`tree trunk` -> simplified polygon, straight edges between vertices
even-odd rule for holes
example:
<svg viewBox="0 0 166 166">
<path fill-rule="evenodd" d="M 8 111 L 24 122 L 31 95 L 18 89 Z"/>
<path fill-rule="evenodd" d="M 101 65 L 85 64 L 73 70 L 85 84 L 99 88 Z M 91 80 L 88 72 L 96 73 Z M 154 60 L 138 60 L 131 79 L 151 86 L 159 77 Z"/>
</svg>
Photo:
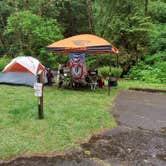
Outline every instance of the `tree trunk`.
<svg viewBox="0 0 166 166">
<path fill-rule="evenodd" d="M 146 0 L 145 1 L 145 16 L 148 16 L 148 2 L 150 1 Z"/>
<path fill-rule="evenodd" d="M 24 7 L 26 10 L 29 10 L 29 1 L 27 0 L 25 0 Z"/>
<path fill-rule="evenodd" d="M 93 32 L 93 25 L 92 12 L 92 5 L 91 0 L 86 0 L 87 8 L 88 18 L 89 30 L 92 34 Z"/>
</svg>

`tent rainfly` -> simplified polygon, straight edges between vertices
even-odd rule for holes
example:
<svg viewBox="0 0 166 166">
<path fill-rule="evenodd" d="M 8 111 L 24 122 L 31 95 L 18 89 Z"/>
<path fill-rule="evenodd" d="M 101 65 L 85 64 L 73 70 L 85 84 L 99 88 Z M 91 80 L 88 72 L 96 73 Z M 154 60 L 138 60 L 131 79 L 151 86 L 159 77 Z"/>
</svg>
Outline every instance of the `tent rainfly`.
<svg viewBox="0 0 166 166">
<path fill-rule="evenodd" d="M 21 56 L 12 60 L 4 69 L 0 75 L 0 83 L 12 84 L 21 85 L 33 86 L 36 81 L 37 83 L 37 74 L 40 70 L 45 71 L 45 67 L 36 59 L 32 57 L 28 56 Z M 45 81 L 46 83 L 46 78 Z"/>
</svg>

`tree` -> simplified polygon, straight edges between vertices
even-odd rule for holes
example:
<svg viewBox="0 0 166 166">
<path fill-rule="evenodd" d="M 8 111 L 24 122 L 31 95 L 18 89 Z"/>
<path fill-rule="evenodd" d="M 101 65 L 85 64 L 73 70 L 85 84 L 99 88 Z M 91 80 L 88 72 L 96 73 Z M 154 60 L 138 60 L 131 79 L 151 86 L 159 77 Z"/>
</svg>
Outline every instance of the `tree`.
<svg viewBox="0 0 166 166">
<path fill-rule="evenodd" d="M 144 16 L 144 5 L 138 0 L 135 1 L 131 0 L 117 0 L 119 1 L 111 0 L 101 0 L 96 3 L 94 8 L 95 12 L 95 21 L 96 23 L 95 30 L 98 35 L 103 37 L 120 48 L 120 59 L 121 65 L 125 68 L 126 72 L 129 70 L 130 66 L 140 59 L 143 52 L 146 52 L 149 41 L 149 32 L 151 25 L 150 19 L 149 18 Z M 115 59 L 114 62 L 116 62 Z"/>
<path fill-rule="evenodd" d="M 148 2 L 150 1 L 146 0 L 145 1 L 145 16 L 148 16 Z"/>
<path fill-rule="evenodd" d="M 87 9 L 88 19 L 89 30 L 92 34 L 94 31 L 93 18 L 92 9 L 93 11 L 92 6 L 92 1 L 90 0 L 86 0 Z"/>
<path fill-rule="evenodd" d="M 5 3 L 4 1 L 0 1 L 0 54 L 1 54 L 7 50 L 7 47 L 8 43 L 6 39 L 3 34 L 4 32 L 5 26 L 6 28 L 7 21 L 7 17 L 13 12 L 13 8 L 12 8 Z"/>
<path fill-rule="evenodd" d="M 83 33 L 88 33 L 92 32 L 91 22 L 89 22 L 90 16 L 90 7 L 87 8 L 87 4 L 85 0 L 65 0 L 67 1 L 63 1 L 63 3 L 58 3 L 56 7 L 58 8 L 59 14 L 57 18 L 57 20 L 64 29 L 64 36 L 67 37 Z M 89 12 L 86 11 L 88 10 Z"/>
<path fill-rule="evenodd" d="M 150 15 L 153 22 L 153 25 L 150 36 L 151 38 L 149 48 L 149 52 L 152 54 L 154 54 L 161 51 L 165 51 L 166 49 L 166 3 L 159 1 L 154 1 L 149 3 L 149 17 Z"/>
<path fill-rule="evenodd" d="M 56 20 L 50 19 L 45 20 L 45 19 L 41 17 L 31 13 L 30 11 L 25 11 L 21 12 L 18 12 L 10 16 L 7 21 L 7 27 L 5 32 L 5 36 L 7 37 L 10 42 L 11 47 L 10 50 L 10 54 L 26 54 L 34 56 L 38 55 L 41 48 L 44 47 L 50 43 L 57 40 L 62 39 L 62 34 L 61 29 L 58 24 Z"/>
</svg>

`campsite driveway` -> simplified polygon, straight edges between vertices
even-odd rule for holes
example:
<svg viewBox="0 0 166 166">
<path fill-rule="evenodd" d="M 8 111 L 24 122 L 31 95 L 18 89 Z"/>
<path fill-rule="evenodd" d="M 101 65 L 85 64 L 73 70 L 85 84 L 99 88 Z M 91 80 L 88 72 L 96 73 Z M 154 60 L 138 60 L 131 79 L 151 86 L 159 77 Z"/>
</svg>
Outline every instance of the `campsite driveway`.
<svg viewBox="0 0 166 166">
<path fill-rule="evenodd" d="M 108 140 L 108 144 L 113 144 L 112 149 L 115 153 L 110 155 L 105 158 L 113 165 L 122 166 L 120 165 L 127 166 L 162 166 L 166 165 L 166 94 L 158 93 L 153 93 L 130 91 L 121 91 L 118 95 L 114 102 L 114 106 L 112 112 L 118 123 L 118 127 L 112 130 L 106 132 L 102 135 Z M 108 155 L 108 149 L 106 154 Z"/>
<path fill-rule="evenodd" d="M 123 125 L 133 128 L 141 128 L 151 130 L 163 130 L 166 125 L 166 94 L 156 93 L 139 92 L 127 91 L 121 91 L 115 101 L 114 100 L 115 106 L 113 110 L 113 113 L 122 126 Z"/>
<path fill-rule="evenodd" d="M 112 166 L 162 166 L 166 165 L 166 94 L 156 93 L 139 92 L 131 91 L 121 91 L 118 95 L 114 102 L 114 106 L 111 112 L 115 117 L 118 123 L 118 127 L 112 130 L 112 129 L 100 134 L 93 136 L 88 143 L 81 145 L 82 150 L 78 151 L 74 151 L 70 152 L 63 156 L 45 157 L 19 158 L 13 161 L 8 162 L 2 166 L 10 165 L 15 166 L 38 166 L 36 165 L 45 166 L 107 166 L 105 165 Z"/>
</svg>

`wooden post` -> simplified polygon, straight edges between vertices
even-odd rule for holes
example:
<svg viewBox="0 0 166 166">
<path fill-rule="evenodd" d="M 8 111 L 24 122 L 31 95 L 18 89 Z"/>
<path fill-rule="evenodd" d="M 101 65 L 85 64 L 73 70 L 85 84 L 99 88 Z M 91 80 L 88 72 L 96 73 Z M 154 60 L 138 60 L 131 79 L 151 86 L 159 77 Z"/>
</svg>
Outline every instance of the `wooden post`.
<svg viewBox="0 0 166 166">
<path fill-rule="evenodd" d="M 112 60 L 111 62 L 112 58 L 111 53 L 110 54 L 110 63 L 109 61 L 110 65 L 109 68 L 110 66 L 110 76 L 111 74 L 111 64 Z"/>
<path fill-rule="evenodd" d="M 119 57 L 117 53 L 116 56 L 116 67 L 119 68 Z"/>
<path fill-rule="evenodd" d="M 38 76 L 38 83 L 41 83 L 42 85 L 42 93 L 41 97 L 38 97 L 38 117 L 39 119 L 43 119 L 44 118 L 43 111 L 43 71 L 39 71 Z"/>
<path fill-rule="evenodd" d="M 111 54 L 110 52 L 110 72 L 108 80 L 108 94 L 110 97 L 110 83 L 111 71 L 111 57 L 112 59 Z"/>
<path fill-rule="evenodd" d="M 108 96 L 110 96 L 110 87 L 109 78 L 108 81 Z"/>
</svg>

